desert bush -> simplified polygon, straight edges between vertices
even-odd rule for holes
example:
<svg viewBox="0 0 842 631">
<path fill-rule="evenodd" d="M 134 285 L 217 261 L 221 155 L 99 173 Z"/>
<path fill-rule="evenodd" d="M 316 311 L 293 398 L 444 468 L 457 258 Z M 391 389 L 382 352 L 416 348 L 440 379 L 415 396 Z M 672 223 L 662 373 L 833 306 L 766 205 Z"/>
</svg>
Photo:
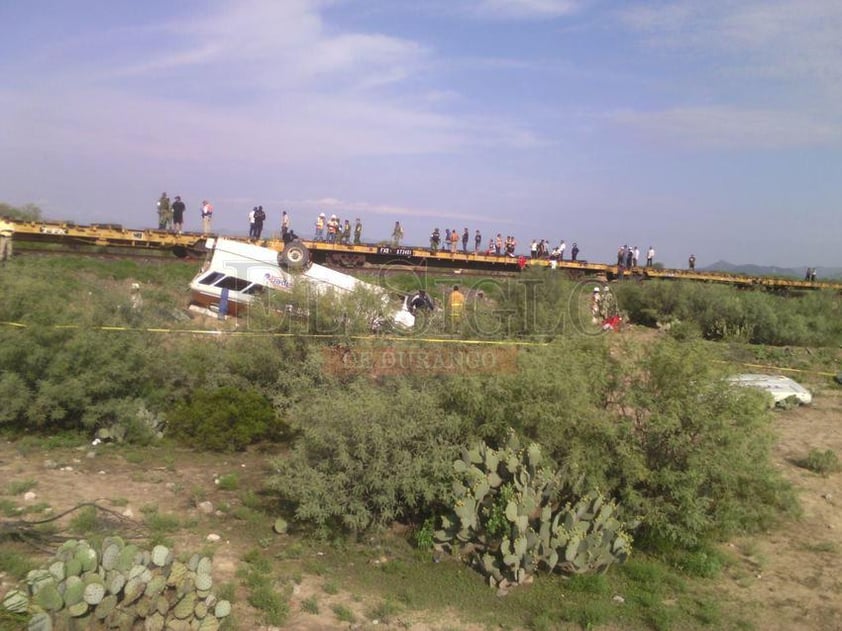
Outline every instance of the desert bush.
<svg viewBox="0 0 842 631">
<path fill-rule="evenodd" d="M 495 293 L 497 305 L 495 312 L 500 333 L 496 336 L 513 337 L 542 337 L 549 339 L 567 331 L 579 318 L 578 307 L 579 297 L 576 291 L 579 285 L 546 269 L 530 269 L 513 279 L 508 279 L 500 283 Z"/>
<path fill-rule="evenodd" d="M 824 476 L 831 474 L 840 470 L 842 466 L 837 455 L 833 450 L 829 449 L 823 451 L 818 449 L 811 449 L 807 456 L 797 461 L 796 464 L 801 467 Z"/>
<path fill-rule="evenodd" d="M 396 519 L 412 517 L 443 500 L 449 493 L 453 462 L 463 437 L 463 425 L 460 418 L 442 411 L 429 394 L 413 390 L 398 382 L 377 388 L 364 381 L 357 381 L 338 391 L 327 389 L 296 405 L 289 414 L 298 433 L 288 457 L 272 461 L 275 473 L 266 484 L 283 501 L 292 502 L 297 520 L 312 524 L 322 531 L 338 528 L 356 532 L 388 524 Z"/>
<path fill-rule="evenodd" d="M 439 383 L 440 406 L 473 422 L 473 432 L 493 446 L 502 445 L 511 426 L 521 435 L 540 444 L 559 469 L 566 484 L 578 495 L 592 488 L 607 488 L 611 461 L 615 459 L 614 450 L 623 444 L 622 435 L 623 427 L 614 421 L 615 414 L 608 410 L 617 395 L 618 384 L 622 375 L 618 361 L 612 358 L 610 342 L 606 337 L 591 338 L 562 338 L 545 347 L 532 347 L 519 351 L 517 372 L 507 374 L 454 376 Z"/>
<path fill-rule="evenodd" d="M 649 281 L 645 283 L 620 283 L 616 289 L 621 305 L 635 323 L 651 326 L 658 322 L 680 321 L 696 323 L 705 339 L 749 342 L 757 344 L 817 346 L 838 345 L 842 340 L 842 325 L 839 318 L 826 316 L 840 311 L 840 298 L 828 292 L 816 291 L 800 294 L 777 295 L 759 291 L 749 291 L 727 286 L 714 286 L 695 283 L 667 281 Z"/>
<path fill-rule="evenodd" d="M 241 390 L 230 387 L 196 390 L 188 401 L 178 405 L 168 414 L 168 433 L 178 440 L 198 449 L 207 449 L 215 451 L 232 451 L 241 450 L 254 442 L 265 438 L 278 429 L 275 420 L 275 414 L 270 402 L 254 390 Z"/>
<path fill-rule="evenodd" d="M 623 343 L 615 337 L 561 340 L 549 346 L 521 351 L 517 374 L 452 378 L 439 383 L 440 406 L 474 422 L 473 431 L 495 446 L 501 443 L 507 421 L 523 436 L 539 443 L 554 462 L 567 492 L 580 495 L 593 487 L 618 500 L 630 521 L 641 521 L 637 533 L 644 541 L 665 539 L 670 545 L 689 546 L 729 533 L 766 527 L 777 513 L 798 511 L 792 492 L 770 464 L 770 422 L 762 394 L 748 389 L 735 390 L 724 383 L 711 354 L 699 343 L 679 343 L 667 338 L 646 346 Z"/>
<path fill-rule="evenodd" d="M 629 449 L 619 452 L 630 456 L 619 463 L 614 491 L 624 505 L 633 506 L 642 519 L 642 529 L 646 536 L 684 546 L 694 546 L 712 538 L 766 527 L 779 513 L 797 513 L 797 503 L 791 490 L 770 462 L 771 434 L 769 417 L 762 393 L 727 385 L 708 352 L 698 344 L 680 344 L 666 340 L 654 346 L 642 360 L 642 370 L 635 374 L 625 394 L 621 419 L 628 429 Z"/>
</svg>

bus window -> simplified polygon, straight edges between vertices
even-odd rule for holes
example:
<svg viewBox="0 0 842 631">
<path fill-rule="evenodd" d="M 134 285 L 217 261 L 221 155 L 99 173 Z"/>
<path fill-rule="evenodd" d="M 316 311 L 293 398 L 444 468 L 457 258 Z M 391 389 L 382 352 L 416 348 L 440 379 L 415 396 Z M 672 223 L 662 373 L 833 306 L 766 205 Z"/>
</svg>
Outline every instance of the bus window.
<svg viewBox="0 0 842 631">
<path fill-rule="evenodd" d="M 247 287 L 251 282 L 232 276 L 226 276 L 215 285 L 221 288 L 226 288 L 233 291 L 241 291 Z"/>
<path fill-rule="evenodd" d="M 218 280 L 224 276 L 221 272 L 213 272 L 203 277 L 198 280 L 199 283 L 205 285 L 211 285 L 215 284 Z"/>
</svg>

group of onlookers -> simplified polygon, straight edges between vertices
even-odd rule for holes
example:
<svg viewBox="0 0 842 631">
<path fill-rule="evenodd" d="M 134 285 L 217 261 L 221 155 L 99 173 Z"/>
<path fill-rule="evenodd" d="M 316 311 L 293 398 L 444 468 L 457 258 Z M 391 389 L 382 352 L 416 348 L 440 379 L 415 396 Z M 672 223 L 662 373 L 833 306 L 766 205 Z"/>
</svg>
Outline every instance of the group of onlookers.
<svg viewBox="0 0 842 631">
<path fill-rule="evenodd" d="M 456 228 L 446 228 L 443 235 L 438 227 L 435 227 L 430 236 L 430 249 L 433 254 L 440 251 L 449 252 L 455 254 L 460 251 L 460 242 L 462 254 L 467 254 L 471 253 L 492 256 L 504 256 L 515 257 L 517 242 L 514 236 L 508 235 L 504 238 L 501 233 L 497 233 L 496 237 L 491 237 L 488 242 L 487 248 L 483 250 L 483 238 L 480 230 L 476 229 L 472 235 L 468 227 L 464 227 L 461 232 Z"/>
<path fill-rule="evenodd" d="M 472 237 L 468 228 L 466 226 L 461 233 L 455 228 L 446 228 L 443 239 L 439 228 L 435 227 L 430 237 L 430 249 L 434 254 L 440 250 L 448 251 L 454 254 L 458 252 L 460 241 L 462 245 L 462 251 L 465 255 L 469 253 L 469 244 L 472 240 L 474 244 L 473 253 L 479 253 L 481 248 L 482 238 L 480 231 L 477 229 Z"/>
<path fill-rule="evenodd" d="M 327 243 L 347 245 L 351 245 L 351 235 L 353 230 L 353 243 L 356 245 L 361 243 L 362 225 L 360 218 L 356 218 L 354 226 L 352 227 L 349 219 L 340 220 L 336 214 L 332 214 L 329 219 L 326 219 L 326 214 L 322 212 L 317 217 L 315 222 L 314 241 L 326 241 Z"/>
<path fill-rule="evenodd" d="M 157 203 L 157 208 L 159 224 L 159 229 L 175 232 L 179 234 L 183 231 L 184 215 L 186 209 L 186 205 L 178 194 L 175 196 L 174 201 L 171 202 L 166 192 L 163 192 Z M 206 199 L 202 203 L 202 210 L 203 230 L 206 235 L 210 232 L 210 226 L 213 210 L 212 205 Z"/>
<path fill-rule="evenodd" d="M 461 245 L 461 252 L 468 255 L 472 241 L 474 254 L 516 257 L 517 239 L 509 234 L 504 238 L 501 233 L 489 239 L 487 249 L 482 249 L 483 236 L 478 228 L 472 235 L 467 226 L 462 230 L 446 228 L 443 235 L 437 226 L 430 235 L 430 252 L 448 251 L 452 254 L 458 253 Z M 358 217 L 352 225 L 349 219 L 342 220 L 334 213 L 328 218 L 323 211 L 316 218 L 314 228 L 314 240 L 341 245 L 361 244 L 362 222 Z M 158 203 L 159 229 L 182 233 L 186 206 L 178 195 L 172 203 L 166 193 L 162 193 Z M 533 239 L 530 246 L 530 258 L 535 259 L 547 259 L 551 261 L 564 261 L 567 250 L 567 243 L 562 239 L 556 247 L 551 248 L 548 239 L 537 240 Z M 617 253 L 617 266 L 623 269 L 630 269 L 638 266 L 640 251 L 638 246 L 619 246 Z M 262 206 L 257 205 L 249 213 L 249 238 L 255 240 L 261 239 L 266 214 Z M 200 207 L 204 234 L 210 234 L 213 206 L 205 199 Z M 282 213 L 281 236 L 285 242 L 298 238 L 291 230 L 289 214 L 284 209 Z M 391 243 L 395 248 L 400 246 L 404 236 L 404 229 L 397 220 L 392 233 Z M 646 267 L 653 267 L 656 250 L 650 245 L 646 254 Z M 580 250 L 577 243 L 573 242 L 570 248 L 570 261 L 577 261 Z M 695 256 L 691 255 L 688 261 L 689 270 L 695 269 Z M 816 279 L 813 269 L 811 278 Z M 810 269 L 807 278 L 811 277 Z"/>
<path fill-rule="evenodd" d="M 626 269 L 630 269 L 638 266 L 640 251 L 637 245 L 631 247 L 626 244 L 619 247 L 617 253 L 617 266 Z M 646 267 L 652 267 L 654 264 L 655 251 L 654 247 L 650 245 L 646 253 Z M 695 262 L 695 257 L 691 254 L 690 261 L 690 268 L 693 269 Z"/>
<path fill-rule="evenodd" d="M 563 261 L 567 250 L 567 245 L 563 238 L 555 248 L 550 249 L 549 240 L 541 239 L 540 241 L 533 239 L 530 248 L 530 255 L 532 259 L 547 259 L 551 261 Z M 570 261 L 577 261 L 580 250 L 577 243 L 573 242 L 570 251 Z"/>
</svg>

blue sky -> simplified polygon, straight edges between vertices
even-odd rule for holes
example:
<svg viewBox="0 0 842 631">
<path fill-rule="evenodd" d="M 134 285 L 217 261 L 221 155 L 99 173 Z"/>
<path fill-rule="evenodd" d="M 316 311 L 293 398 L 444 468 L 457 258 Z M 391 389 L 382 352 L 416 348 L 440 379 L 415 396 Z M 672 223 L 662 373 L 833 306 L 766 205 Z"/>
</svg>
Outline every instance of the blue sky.
<svg viewBox="0 0 842 631">
<path fill-rule="evenodd" d="M 188 205 L 187 229 L 199 229 L 199 204 L 206 197 L 216 205 L 216 229 L 246 234 L 248 209 L 262 203 L 275 230 L 286 208 L 298 233 L 308 237 L 318 211 L 363 219 L 367 238 L 383 239 L 400 219 L 412 244 L 425 244 L 433 226 L 515 234 L 524 250 L 532 238 L 578 242 L 585 259 L 608 262 L 621 244 L 653 245 L 666 265 L 683 265 L 692 251 L 701 267 L 716 260 L 796 266 L 840 264 L 842 225 L 842 4 L 837 0 L 602 1 L 598 0 L 274 0 L 210 1 L 0 0 L 0 147 L 0 202 L 40 204 L 48 218 L 149 227 L 156 224 L 155 202 L 162 191 L 182 195 Z"/>
</svg>

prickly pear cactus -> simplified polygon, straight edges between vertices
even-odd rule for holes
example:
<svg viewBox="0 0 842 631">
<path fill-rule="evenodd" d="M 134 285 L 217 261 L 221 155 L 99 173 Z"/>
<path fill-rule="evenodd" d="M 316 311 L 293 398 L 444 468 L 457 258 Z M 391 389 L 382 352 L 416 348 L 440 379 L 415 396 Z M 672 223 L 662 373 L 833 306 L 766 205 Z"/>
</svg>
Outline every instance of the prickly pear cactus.
<svg viewBox="0 0 842 631">
<path fill-rule="evenodd" d="M 141 625 L 147 629 L 201 629 L 213 631 L 219 628 L 221 620 L 231 614 L 230 602 L 219 599 L 212 593 L 212 559 L 194 554 L 189 565 L 174 560 L 173 551 L 164 546 L 155 546 L 151 552 L 126 544 L 118 537 L 105 537 L 100 549 L 94 549 L 85 541 L 72 540 L 64 543 L 46 568 L 31 571 L 21 586 L 8 592 L 2 602 L 2 608 L 12 613 L 30 614 L 27 631 L 50 631 L 54 629 L 103 627 L 129 630 Z"/>
<path fill-rule="evenodd" d="M 574 501 L 563 502 L 560 477 L 549 470 L 540 446 L 536 442 L 523 447 L 512 431 L 506 444 L 498 450 L 481 443 L 465 451 L 453 465 L 456 476 L 453 486 L 454 505 L 451 513 L 441 517 L 441 529 L 434 533 L 439 549 L 467 556 L 478 570 L 485 574 L 493 587 L 527 582 L 536 570 L 556 571 L 568 574 L 603 571 L 613 563 L 625 561 L 631 551 L 631 538 L 617 517 L 617 505 L 597 492 L 592 492 Z"/>
</svg>

